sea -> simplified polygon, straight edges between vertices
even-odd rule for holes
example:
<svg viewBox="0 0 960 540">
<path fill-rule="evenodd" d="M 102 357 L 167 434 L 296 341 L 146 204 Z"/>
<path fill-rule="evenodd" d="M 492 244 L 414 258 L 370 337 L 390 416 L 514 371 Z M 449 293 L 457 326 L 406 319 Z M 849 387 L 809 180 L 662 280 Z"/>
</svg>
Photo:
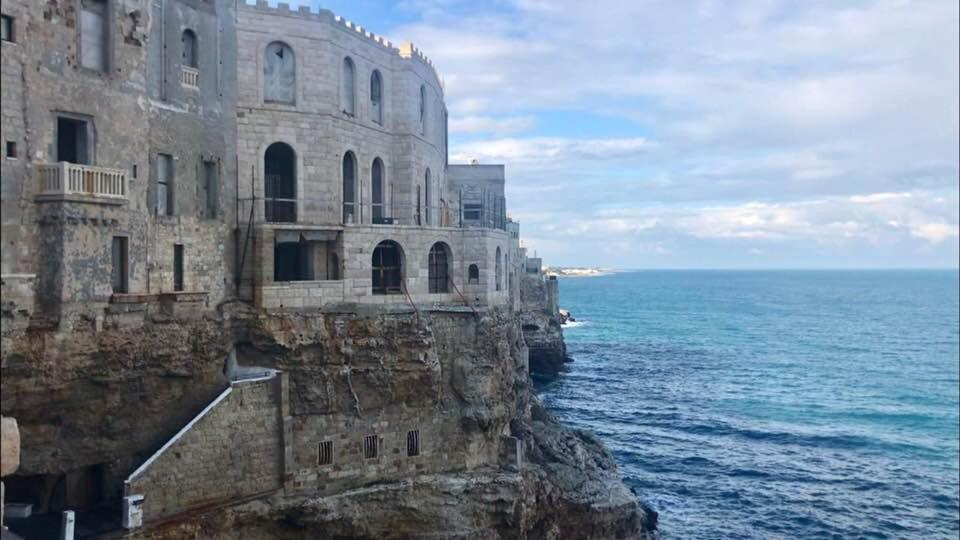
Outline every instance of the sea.
<svg viewBox="0 0 960 540">
<path fill-rule="evenodd" d="M 560 278 L 560 305 L 577 320 L 563 329 L 572 361 L 558 380 L 536 384 L 544 403 L 566 424 L 594 431 L 612 451 L 622 476 L 643 502 L 659 513 L 659 528 L 664 539 L 956 539 L 960 536 L 960 280 L 956 270 L 786 271 L 626 271 L 597 277 Z"/>
</svg>

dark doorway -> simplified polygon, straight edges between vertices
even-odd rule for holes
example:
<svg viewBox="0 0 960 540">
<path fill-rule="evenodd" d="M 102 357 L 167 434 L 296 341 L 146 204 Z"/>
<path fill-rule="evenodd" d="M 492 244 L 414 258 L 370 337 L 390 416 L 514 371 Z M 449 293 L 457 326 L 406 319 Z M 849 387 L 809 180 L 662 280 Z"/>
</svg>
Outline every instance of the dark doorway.
<svg viewBox="0 0 960 540">
<path fill-rule="evenodd" d="M 87 164 L 91 163 L 88 125 L 87 121 L 66 117 L 57 117 L 57 162 L 62 161 L 79 164 Z"/>
<path fill-rule="evenodd" d="M 373 224 L 382 223 L 385 216 L 384 207 L 383 168 L 383 162 L 377 157 L 373 162 L 371 172 L 372 212 Z"/>
<path fill-rule="evenodd" d="M 267 150 L 264 157 L 265 185 L 265 217 L 268 222 L 297 222 L 296 201 L 296 157 L 292 148 L 285 143 L 275 142 Z"/>
<path fill-rule="evenodd" d="M 112 289 L 114 293 L 128 293 L 128 239 L 125 237 L 113 237 L 111 254 L 112 260 Z"/>
<path fill-rule="evenodd" d="M 376 246 L 372 258 L 372 281 L 373 295 L 402 294 L 402 250 L 397 242 L 386 240 Z"/>
<path fill-rule="evenodd" d="M 343 224 L 359 222 L 356 210 L 357 205 L 356 188 L 356 160 L 354 154 L 348 151 L 344 156 L 342 167 L 343 193 Z"/>
<path fill-rule="evenodd" d="M 184 291 L 184 250 L 182 244 L 174 244 L 174 291 Z"/>
<path fill-rule="evenodd" d="M 428 284 L 430 293 L 449 293 L 449 248 L 442 242 L 437 242 L 432 247 L 429 253 L 428 264 Z"/>
<path fill-rule="evenodd" d="M 327 280 L 340 280 L 339 258 L 336 252 L 331 251 L 328 253 L 327 270 Z"/>
<path fill-rule="evenodd" d="M 309 244 L 305 242 L 276 242 L 274 252 L 274 282 L 313 280 L 310 261 Z"/>
</svg>

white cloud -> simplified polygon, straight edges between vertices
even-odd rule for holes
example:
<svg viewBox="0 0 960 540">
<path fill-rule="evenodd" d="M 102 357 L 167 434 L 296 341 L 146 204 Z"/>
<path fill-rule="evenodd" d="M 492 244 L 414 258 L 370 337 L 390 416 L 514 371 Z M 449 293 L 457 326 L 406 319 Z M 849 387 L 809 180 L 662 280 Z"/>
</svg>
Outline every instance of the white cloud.
<svg viewBox="0 0 960 540">
<path fill-rule="evenodd" d="M 452 152 L 451 159 L 455 161 L 467 162 L 474 157 L 485 162 L 501 162 L 509 164 L 542 164 L 588 160 L 610 160 L 634 158 L 649 152 L 655 145 L 643 137 L 621 138 L 589 139 L 554 137 L 530 137 L 528 138 L 504 138 L 461 144 Z"/>
<path fill-rule="evenodd" d="M 467 116 L 451 118 L 449 122 L 449 133 L 454 134 L 463 134 L 486 133 L 498 135 L 527 131 L 535 125 L 535 119 L 531 116 L 521 116 L 496 117 L 482 116 Z"/>
<path fill-rule="evenodd" d="M 950 238 L 955 238 L 960 237 L 960 229 L 957 225 L 953 225 L 944 223 L 923 223 L 915 226 L 911 228 L 911 234 L 935 244 L 942 242 Z"/>
<path fill-rule="evenodd" d="M 545 254 L 574 259 L 591 250 L 629 253 L 641 259 L 654 254 L 697 265 L 701 256 L 775 258 L 794 252 L 826 261 L 856 259 L 899 263 L 907 251 L 920 263 L 956 264 L 960 127 L 960 7 L 954 1 L 872 0 L 839 3 L 831 0 L 742 2 L 649 0 L 635 2 L 510 0 L 481 5 L 445 0 L 418 0 L 425 18 L 392 31 L 426 50 L 445 77 L 452 132 L 471 137 L 451 140 L 452 160 L 507 163 L 509 204 L 530 239 L 561 235 L 566 241 L 542 248 Z M 560 110 L 569 120 L 561 133 L 552 134 L 544 117 Z M 616 136 L 604 136 L 600 117 L 617 127 Z M 470 6 L 469 18 L 451 6 Z M 657 245 L 661 251 L 622 246 Z"/>
</svg>

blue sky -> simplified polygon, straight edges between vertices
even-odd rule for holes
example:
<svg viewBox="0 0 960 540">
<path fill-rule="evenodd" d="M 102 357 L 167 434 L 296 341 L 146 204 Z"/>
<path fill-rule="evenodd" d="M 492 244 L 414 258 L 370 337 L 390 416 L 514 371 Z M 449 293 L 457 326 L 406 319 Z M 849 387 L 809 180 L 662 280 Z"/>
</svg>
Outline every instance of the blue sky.
<svg viewBox="0 0 960 540">
<path fill-rule="evenodd" d="M 665 0 L 661 1 L 455 0 L 408 0 L 396 3 L 355 0 L 300 3 L 324 7 L 396 42 L 412 41 L 432 59 L 445 79 L 453 160 L 507 164 L 509 213 L 520 222 L 525 244 L 552 264 L 639 268 L 704 267 L 957 267 L 960 193 L 960 96 L 958 3 L 954 0 L 794 1 Z"/>
</svg>

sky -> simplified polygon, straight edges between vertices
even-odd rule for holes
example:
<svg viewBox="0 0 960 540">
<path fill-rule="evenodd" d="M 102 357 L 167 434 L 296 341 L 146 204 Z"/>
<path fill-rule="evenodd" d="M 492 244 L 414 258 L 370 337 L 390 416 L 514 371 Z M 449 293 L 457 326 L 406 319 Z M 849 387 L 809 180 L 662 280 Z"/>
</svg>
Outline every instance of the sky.
<svg viewBox="0 0 960 540">
<path fill-rule="evenodd" d="M 325 8 L 397 43 L 411 40 L 431 58 L 444 80 L 449 119 L 451 162 L 505 163 L 509 215 L 520 223 L 524 245 L 553 265 L 619 268 L 790 268 L 957 267 L 960 256 L 960 56 L 960 16 L 957 0 L 792 0 L 574 1 L 550 0 L 404 0 L 396 3 L 365 0 L 293 0 L 289 3 Z"/>
</svg>

